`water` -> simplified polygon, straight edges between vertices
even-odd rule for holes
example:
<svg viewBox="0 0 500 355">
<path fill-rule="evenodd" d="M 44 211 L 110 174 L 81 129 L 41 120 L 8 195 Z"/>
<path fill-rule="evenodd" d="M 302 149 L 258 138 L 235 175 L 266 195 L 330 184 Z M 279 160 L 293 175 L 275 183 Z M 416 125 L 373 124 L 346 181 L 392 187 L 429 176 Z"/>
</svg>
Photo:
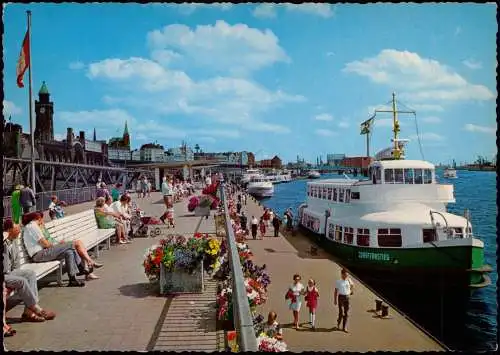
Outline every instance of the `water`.
<svg viewBox="0 0 500 355">
<path fill-rule="evenodd" d="M 448 206 L 449 212 L 463 215 L 465 207 L 471 211 L 471 220 L 475 236 L 484 241 L 485 261 L 494 269 L 489 275 L 492 281 L 490 286 L 470 292 L 465 290 L 463 299 L 455 293 L 444 292 L 442 301 L 437 294 L 427 299 L 421 298 L 415 302 L 414 295 L 403 295 L 400 289 L 382 289 L 376 285 L 371 285 L 392 303 L 452 349 L 468 351 L 496 350 L 497 338 L 497 301 L 496 292 L 497 276 L 496 253 L 496 219 L 497 215 L 496 194 L 496 172 L 458 171 L 458 179 L 445 180 L 442 176 L 442 171 L 437 170 L 438 181 L 454 184 L 456 203 Z M 298 207 L 306 198 L 306 184 L 308 180 L 297 180 L 289 183 L 275 185 L 274 197 L 261 201 L 264 205 L 271 208 L 282 216 L 285 210 L 290 207 L 296 216 Z M 322 178 L 340 178 L 336 175 L 323 175 Z M 444 320 L 441 328 L 440 319 Z M 441 309 L 440 304 L 445 304 Z"/>
</svg>

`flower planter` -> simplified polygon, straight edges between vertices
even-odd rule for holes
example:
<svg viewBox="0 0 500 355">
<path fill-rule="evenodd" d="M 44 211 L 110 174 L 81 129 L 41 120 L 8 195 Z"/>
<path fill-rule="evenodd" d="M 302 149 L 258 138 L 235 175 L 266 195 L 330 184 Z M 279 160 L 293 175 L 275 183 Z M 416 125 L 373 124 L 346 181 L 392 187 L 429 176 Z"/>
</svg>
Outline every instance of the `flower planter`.
<svg viewBox="0 0 500 355">
<path fill-rule="evenodd" d="M 194 211 L 194 215 L 197 216 L 209 216 L 210 214 L 210 207 L 203 207 L 197 206 Z"/>
<path fill-rule="evenodd" d="M 183 270 L 177 270 L 173 272 L 168 272 L 163 263 L 160 266 L 160 295 L 176 293 L 174 294 L 183 293 L 202 293 L 204 289 L 204 282 L 203 278 L 204 274 L 203 269 L 203 263 L 200 263 L 200 267 L 191 274 Z"/>
</svg>

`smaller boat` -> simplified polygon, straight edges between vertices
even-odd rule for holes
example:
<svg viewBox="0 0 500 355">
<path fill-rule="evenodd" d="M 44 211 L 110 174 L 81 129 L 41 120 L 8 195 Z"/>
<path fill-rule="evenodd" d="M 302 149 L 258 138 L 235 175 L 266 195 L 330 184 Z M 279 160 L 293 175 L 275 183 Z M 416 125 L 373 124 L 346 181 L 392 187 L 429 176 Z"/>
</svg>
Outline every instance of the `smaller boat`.
<svg viewBox="0 0 500 355">
<path fill-rule="evenodd" d="M 452 168 L 445 168 L 443 175 L 444 178 L 453 179 L 457 178 L 457 173 L 456 169 Z"/>
<path fill-rule="evenodd" d="M 321 177 L 321 173 L 320 175 L 319 171 L 315 170 L 311 170 L 310 172 L 309 170 L 308 177 L 310 179 L 317 179 Z"/>
<path fill-rule="evenodd" d="M 272 197 L 274 193 L 274 188 L 273 183 L 269 181 L 266 177 L 262 176 L 255 176 L 250 179 L 250 181 L 247 186 L 247 190 L 249 194 L 258 197 Z"/>
<path fill-rule="evenodd" d="M 285 170 L 279 174 L 279 178 L 282 183 L 287 183 L 291 181 L 292 179 L 291 173 L 289 171 Z"/>
<path fill-rule="evenodd" d="M 257 176 L 261 176 L 261 173 L 259 169 L 248 169 L 242 176 L 241 180 L 241 184 L 244 186 L 246 186 L 252 178 Z"/>
</svg>

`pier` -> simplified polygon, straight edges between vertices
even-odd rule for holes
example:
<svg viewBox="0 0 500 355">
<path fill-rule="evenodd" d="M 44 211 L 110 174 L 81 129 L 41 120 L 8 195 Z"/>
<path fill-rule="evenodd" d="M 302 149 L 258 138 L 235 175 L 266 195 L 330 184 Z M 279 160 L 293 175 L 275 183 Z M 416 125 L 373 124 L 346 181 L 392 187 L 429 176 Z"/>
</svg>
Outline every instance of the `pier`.
<svg viewBox="0 0 500 355">
<path fill-rule="evenodd" d="M 224 332 L 216 329 L 215 300 L 215 282 L 207 279 L 205 291 L 201 294 L 170 297 L 157 296 L 144 274 L 142 263 L 145 250 L 158 242 L 158 238 L 136 238 L 132 244 L 112 246 L 110 250 L 102 251 L 99 260 L 106 265 L 97 271 L 101 279 L 89 282 L 82 288 L 57 287 L 54 283 L 39 282 L 39 296 L 42 307 L 55 311 L 57 319 L 38 324 L 18 322 L 24 306 L 18 305 L 7 311 L 7 321 L 18 333 L 5 341 L 7 349 L 13 351 L 46 350 L 58 351 L 65 350 L 134 350 L 213 351 L 224 350 Z M 258 308 L 258 312 L 266 316 L 269 311 L 275 310 L 284 329 L 284 339 L 290 351 L 352 351 L 356 352 L 375 351 L 442 351 L 443 347 L 391 307 L 387 319 L 377 318 L 372 311 L 379 297 L 352 276 L 356 288 L 350 305 L 349 334 L 334 330 L 338 310 L 333 304 L 333 289 L 341 268 L 321 249 L 316 256 L 309 255 L 310 241 L 299 236 L 273 237 L 270 229 L 263 240 L 247 240 L 257 264 L 266 264 L 271 278 L 267 302 Z M 290 327 L 292 316 L 283 297 L 295 273 L 301 274 L 304 285 L 310 277 L 315 279 L 321 295 L 317 315 L 317 328 L 314 333 L 306 326 L 296 331 Z M 195 217 L 187 211 L 187 199 L 175 205 L 176 219 L 175 234 L 215 233 L 214 218 Z M 140 199 L 132 198 L 148 215 L 159 216 L 165 211 L 161 194 L 155 191 L 150 198 Z M 243 208 L 248 218 L 262 216 L 263 208 L 249 196 Z M 91 209 L 94 202 L 87 202 L 64 208 L 67 215 Z M 308 321 L 308 315 L 304 304 L 300 314 L 301 323 Z"/>
</svg>

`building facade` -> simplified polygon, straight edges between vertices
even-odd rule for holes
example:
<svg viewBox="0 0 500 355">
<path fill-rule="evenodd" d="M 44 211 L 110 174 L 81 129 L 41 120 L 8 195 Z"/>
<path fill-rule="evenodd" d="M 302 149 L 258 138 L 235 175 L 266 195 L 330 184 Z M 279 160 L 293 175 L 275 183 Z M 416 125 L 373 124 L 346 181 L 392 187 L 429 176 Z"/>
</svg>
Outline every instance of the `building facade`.
<svg viewBox="0 0 500 355">
<path fill-rule="evenodd" d="M 342 161 L 340 165 L 340 166 L 354 168 L 364 168 L 362 169 L 368 168 L 369 164 L 373 161 L 373 158 L 369 157 L 345 157 Z"/>
<path fill-rule="evenodd" d="M 327 154 L 327 165 L 330 166 L 338 166 L 341 164 L 342 160 L 346 158 L 346 155 L 344 154 Z"/>
</svg>

